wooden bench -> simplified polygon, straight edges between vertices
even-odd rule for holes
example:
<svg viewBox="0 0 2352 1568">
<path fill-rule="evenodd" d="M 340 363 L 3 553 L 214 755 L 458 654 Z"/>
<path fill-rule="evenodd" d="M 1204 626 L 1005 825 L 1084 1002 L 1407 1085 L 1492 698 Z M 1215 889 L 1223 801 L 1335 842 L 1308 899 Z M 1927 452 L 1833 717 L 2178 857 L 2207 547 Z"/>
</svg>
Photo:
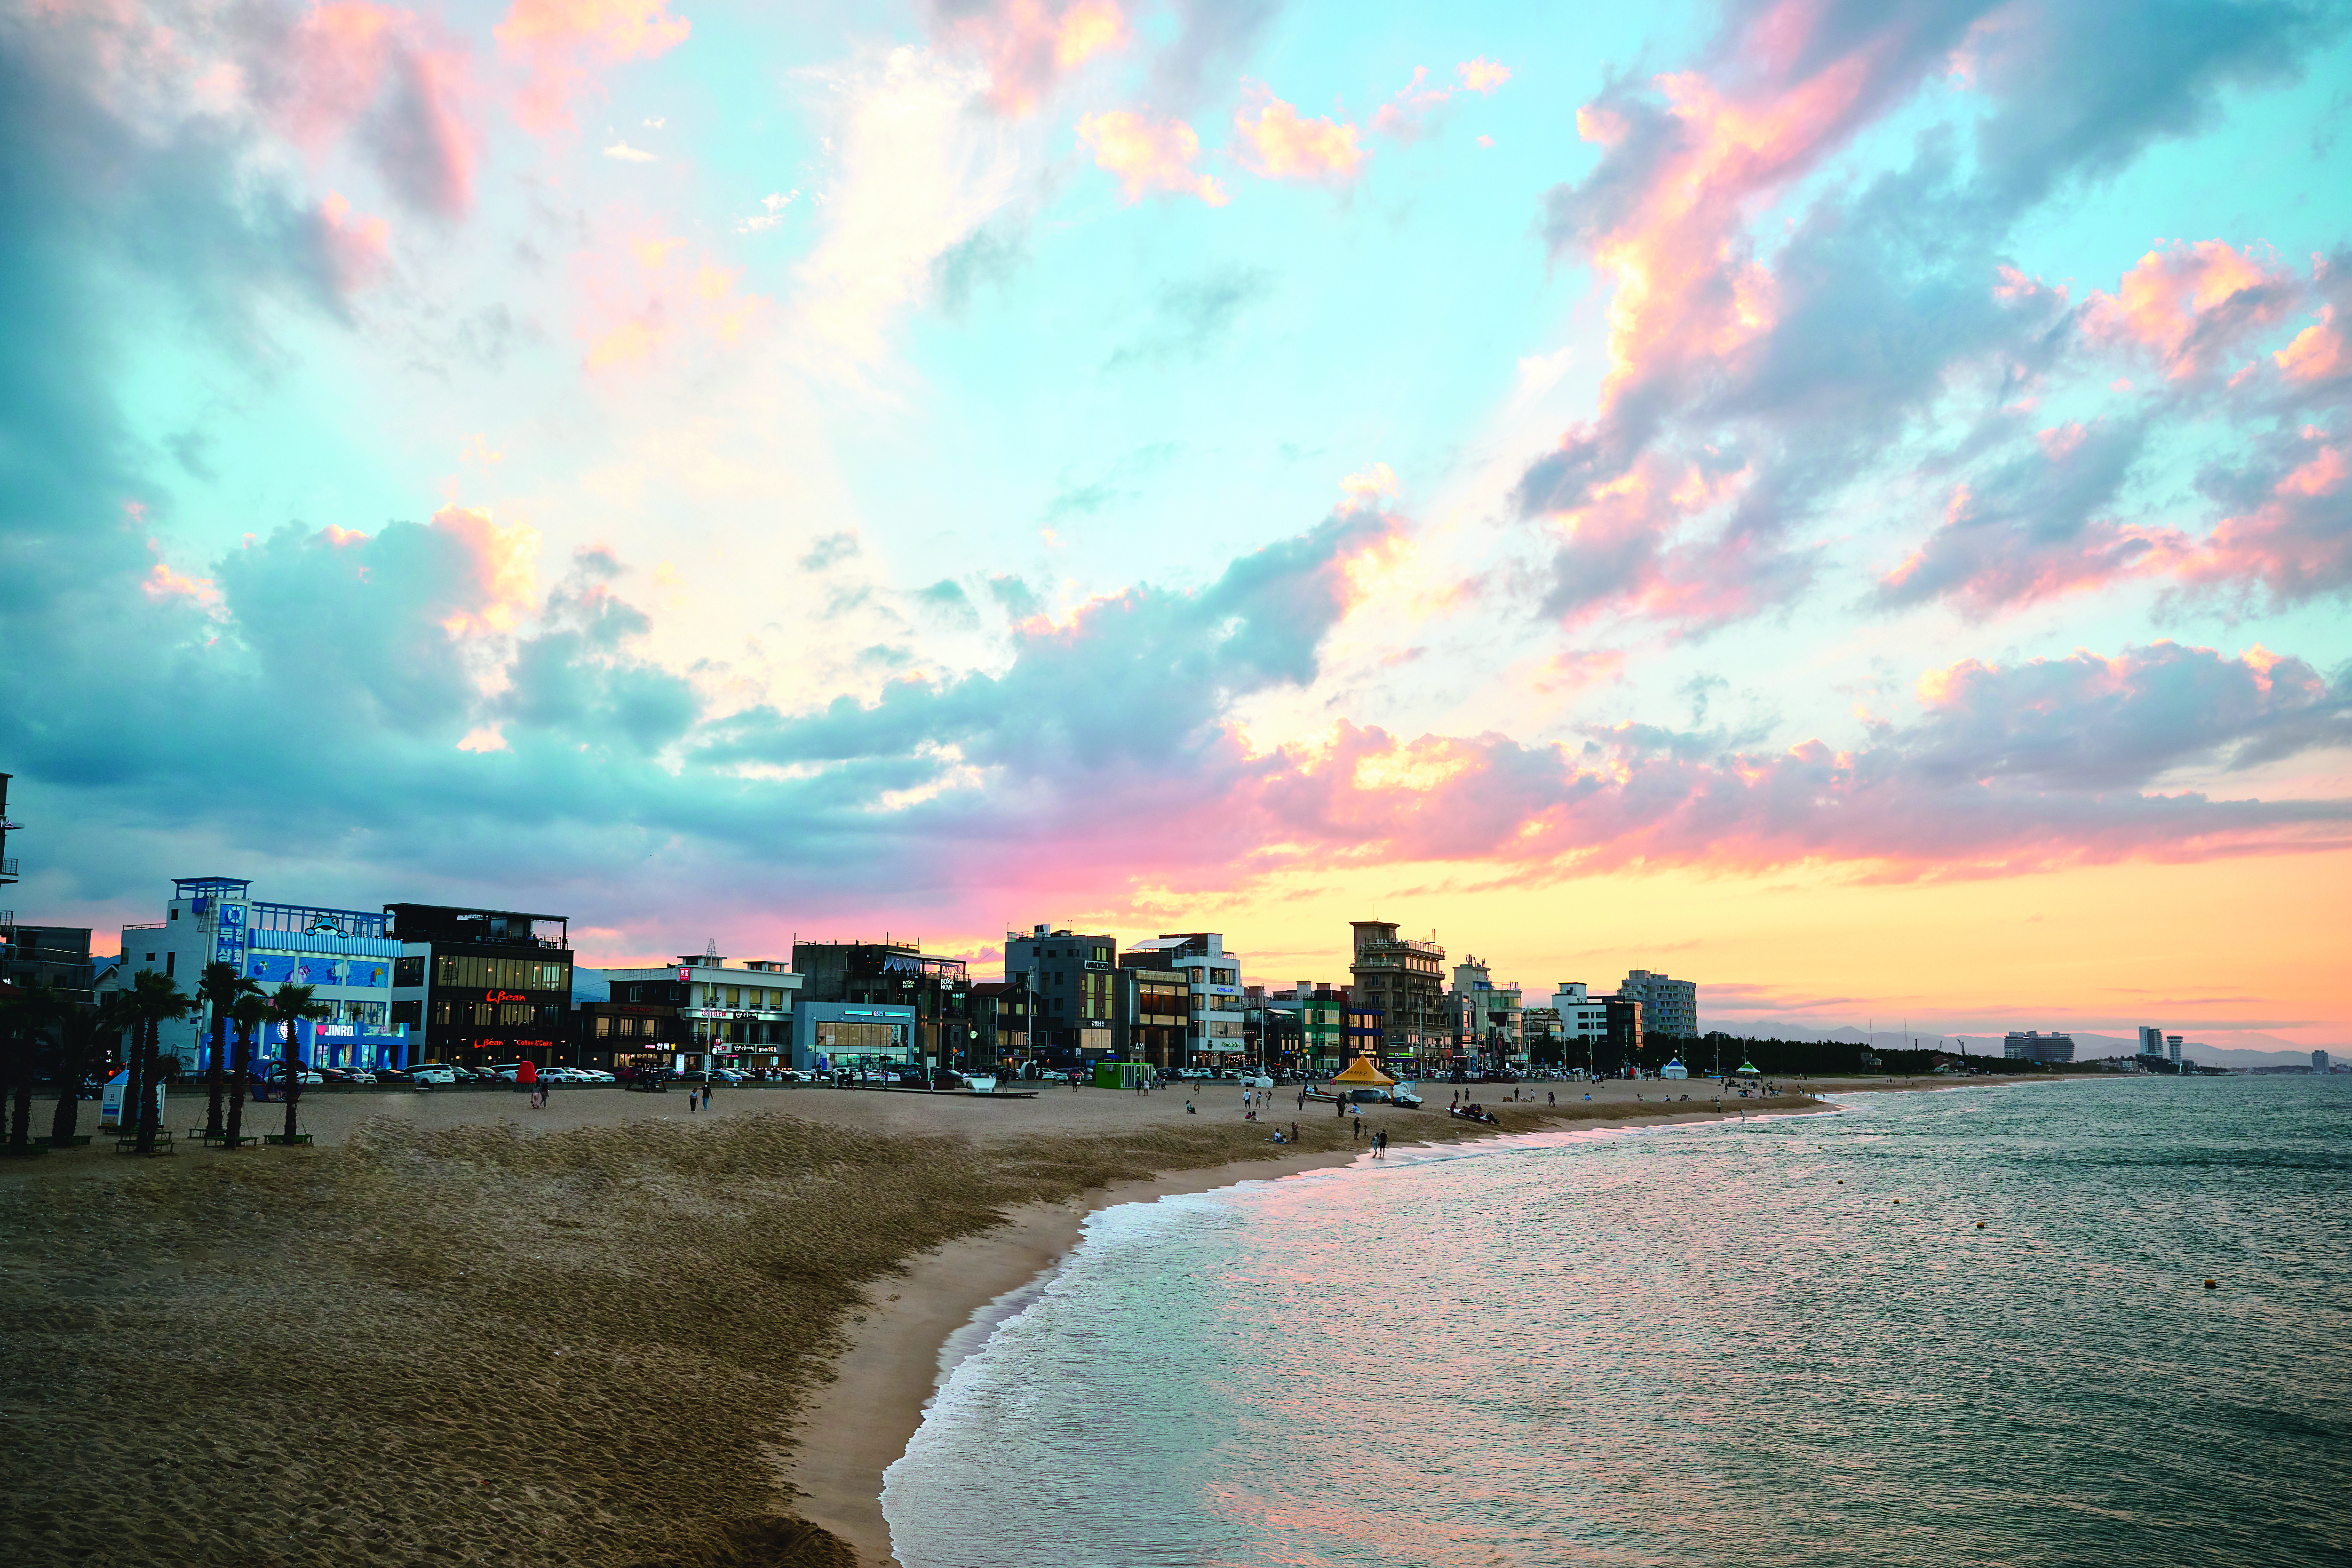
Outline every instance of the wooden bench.
<svg viewBox="0 0 2352 1568">
<path fill-rule="evenodd" d="M 156 1132 L 152 1153 L 176 1153 L 175 1135 L 167 1131 L 160 1130 Z M 119 1136 L 113 1140 L 117 1153 L 138 1153 L 139 1136 L 134 1132 L 126 1136 Z"/>
<path fill-rule="evenodd" d="M 283 1134 L 264 1134 L 262 1141 L 271 1145 L 285 1146 L 310 1146 L 313 1141 L 313 1134 L 299 1132 L 290 1136 Z"/>
</svg>

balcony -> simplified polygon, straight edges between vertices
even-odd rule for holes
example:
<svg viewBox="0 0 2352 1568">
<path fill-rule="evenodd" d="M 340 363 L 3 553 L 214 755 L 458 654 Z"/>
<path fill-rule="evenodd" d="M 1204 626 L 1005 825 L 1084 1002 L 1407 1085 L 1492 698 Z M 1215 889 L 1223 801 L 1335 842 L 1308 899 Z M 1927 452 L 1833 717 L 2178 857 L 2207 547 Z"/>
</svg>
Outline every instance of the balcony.
<svg viewBox="0 0 2352 1568">
<path fill-rule="evenodd" d="M 14 881 L 19 879 L 19 860 L 15 858 L 0 858 L 0 881 Z"/>
</svg>

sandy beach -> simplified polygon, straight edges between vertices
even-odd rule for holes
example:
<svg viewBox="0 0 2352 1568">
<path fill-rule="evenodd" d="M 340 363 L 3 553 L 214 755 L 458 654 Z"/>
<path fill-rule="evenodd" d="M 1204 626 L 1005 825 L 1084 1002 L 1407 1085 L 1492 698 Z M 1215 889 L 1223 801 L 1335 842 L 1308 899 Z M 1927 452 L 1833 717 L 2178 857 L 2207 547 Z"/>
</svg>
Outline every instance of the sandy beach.
<svg viewBox="0 0 2352 1568">
<path fill-rule="evenodd" d="M 1306 1136 L 1293 1148 L 1242 1119 L 1236 1088 L 1194 1094 L 1061 1090 L 1011 1103 L 816 1089 L 720 1090 L 709 1113 L 687 1112 L 683 1097 L 566 1090 L 543 1112 L 492 1092 L 311 1094 L 300 1108 L 320 1147 L 132 1160 L 96 1147 L 0 1167 L 0 1392 L 10 1498 L 0 1550 L 11 1563 L 488 1562 L 605 1564 L 888 1563 L 877 1493 L 931 1391 L 940 1346 L 974 1311 L 1055 1262 L 1096 1207 L 1354 1160 L 1364 1151 L 1328 1107 L 1278 1108 Z M 1609 1084 L 1555 1107 L 1500 1102 L 1496 1131 L 1423 1110 L 1367 1110 L 1401 1143 L 1600 1121 L 1684 1119 L 1712 1095 L 1664 1104 L 1657 1085 Z M 1747 1101 L 1750 1113 L 1818 1102 Z"/>
</svg>

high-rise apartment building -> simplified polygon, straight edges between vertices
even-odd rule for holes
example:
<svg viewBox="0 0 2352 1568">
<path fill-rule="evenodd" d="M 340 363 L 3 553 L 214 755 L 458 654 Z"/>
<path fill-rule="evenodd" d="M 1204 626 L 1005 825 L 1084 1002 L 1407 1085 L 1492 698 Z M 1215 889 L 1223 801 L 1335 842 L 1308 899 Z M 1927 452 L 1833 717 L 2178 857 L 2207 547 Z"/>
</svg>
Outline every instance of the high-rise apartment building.
<svg viewBox="0 0 2352 1568">
<path fill-rule="evenodd" d="M 2030 1031 L 2010 1031 L 2005 1037 L 2004 1054 L 2006 1058 L 2045 1063 L 2068 1063 L 2074 1059 L 2075 1043 L 2070 1036 L 2057 1033 L 2046 1034 Z"/>
<path fill-rule="evenodd" d="M 1697 1035 L 1696 984 L 1674 980 L 1664 973 L 1638 970 L 1630 970 L 1618 995 L 1643 1003 L 1644 1032 L 1648 1034 L 1694 1037 Z"/>
</svg>

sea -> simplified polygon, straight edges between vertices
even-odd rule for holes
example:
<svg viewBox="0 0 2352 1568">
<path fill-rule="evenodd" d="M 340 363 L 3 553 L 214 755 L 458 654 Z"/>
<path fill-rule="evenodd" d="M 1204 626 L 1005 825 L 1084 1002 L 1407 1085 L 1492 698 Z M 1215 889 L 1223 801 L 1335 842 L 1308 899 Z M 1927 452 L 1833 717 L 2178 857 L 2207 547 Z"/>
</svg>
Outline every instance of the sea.
<svg viewBox="0 0 2352 1568">
<path fill-rule="evenodd" d="M 1100 1211 L 1060 1267 L 982 1313 L 944 1355 L 940 1389 L 882 1495 L 897 1555 L 907 1568 L 1608 1564 L 2352 1564 L 2352 1077 L 2111 1079 L 1845 1096 L 1834 1112 L 1696 1125 L 1563 1131 L 1414 1149 L 1403 1129 L 1386 1161 Z"/>
</svg>

